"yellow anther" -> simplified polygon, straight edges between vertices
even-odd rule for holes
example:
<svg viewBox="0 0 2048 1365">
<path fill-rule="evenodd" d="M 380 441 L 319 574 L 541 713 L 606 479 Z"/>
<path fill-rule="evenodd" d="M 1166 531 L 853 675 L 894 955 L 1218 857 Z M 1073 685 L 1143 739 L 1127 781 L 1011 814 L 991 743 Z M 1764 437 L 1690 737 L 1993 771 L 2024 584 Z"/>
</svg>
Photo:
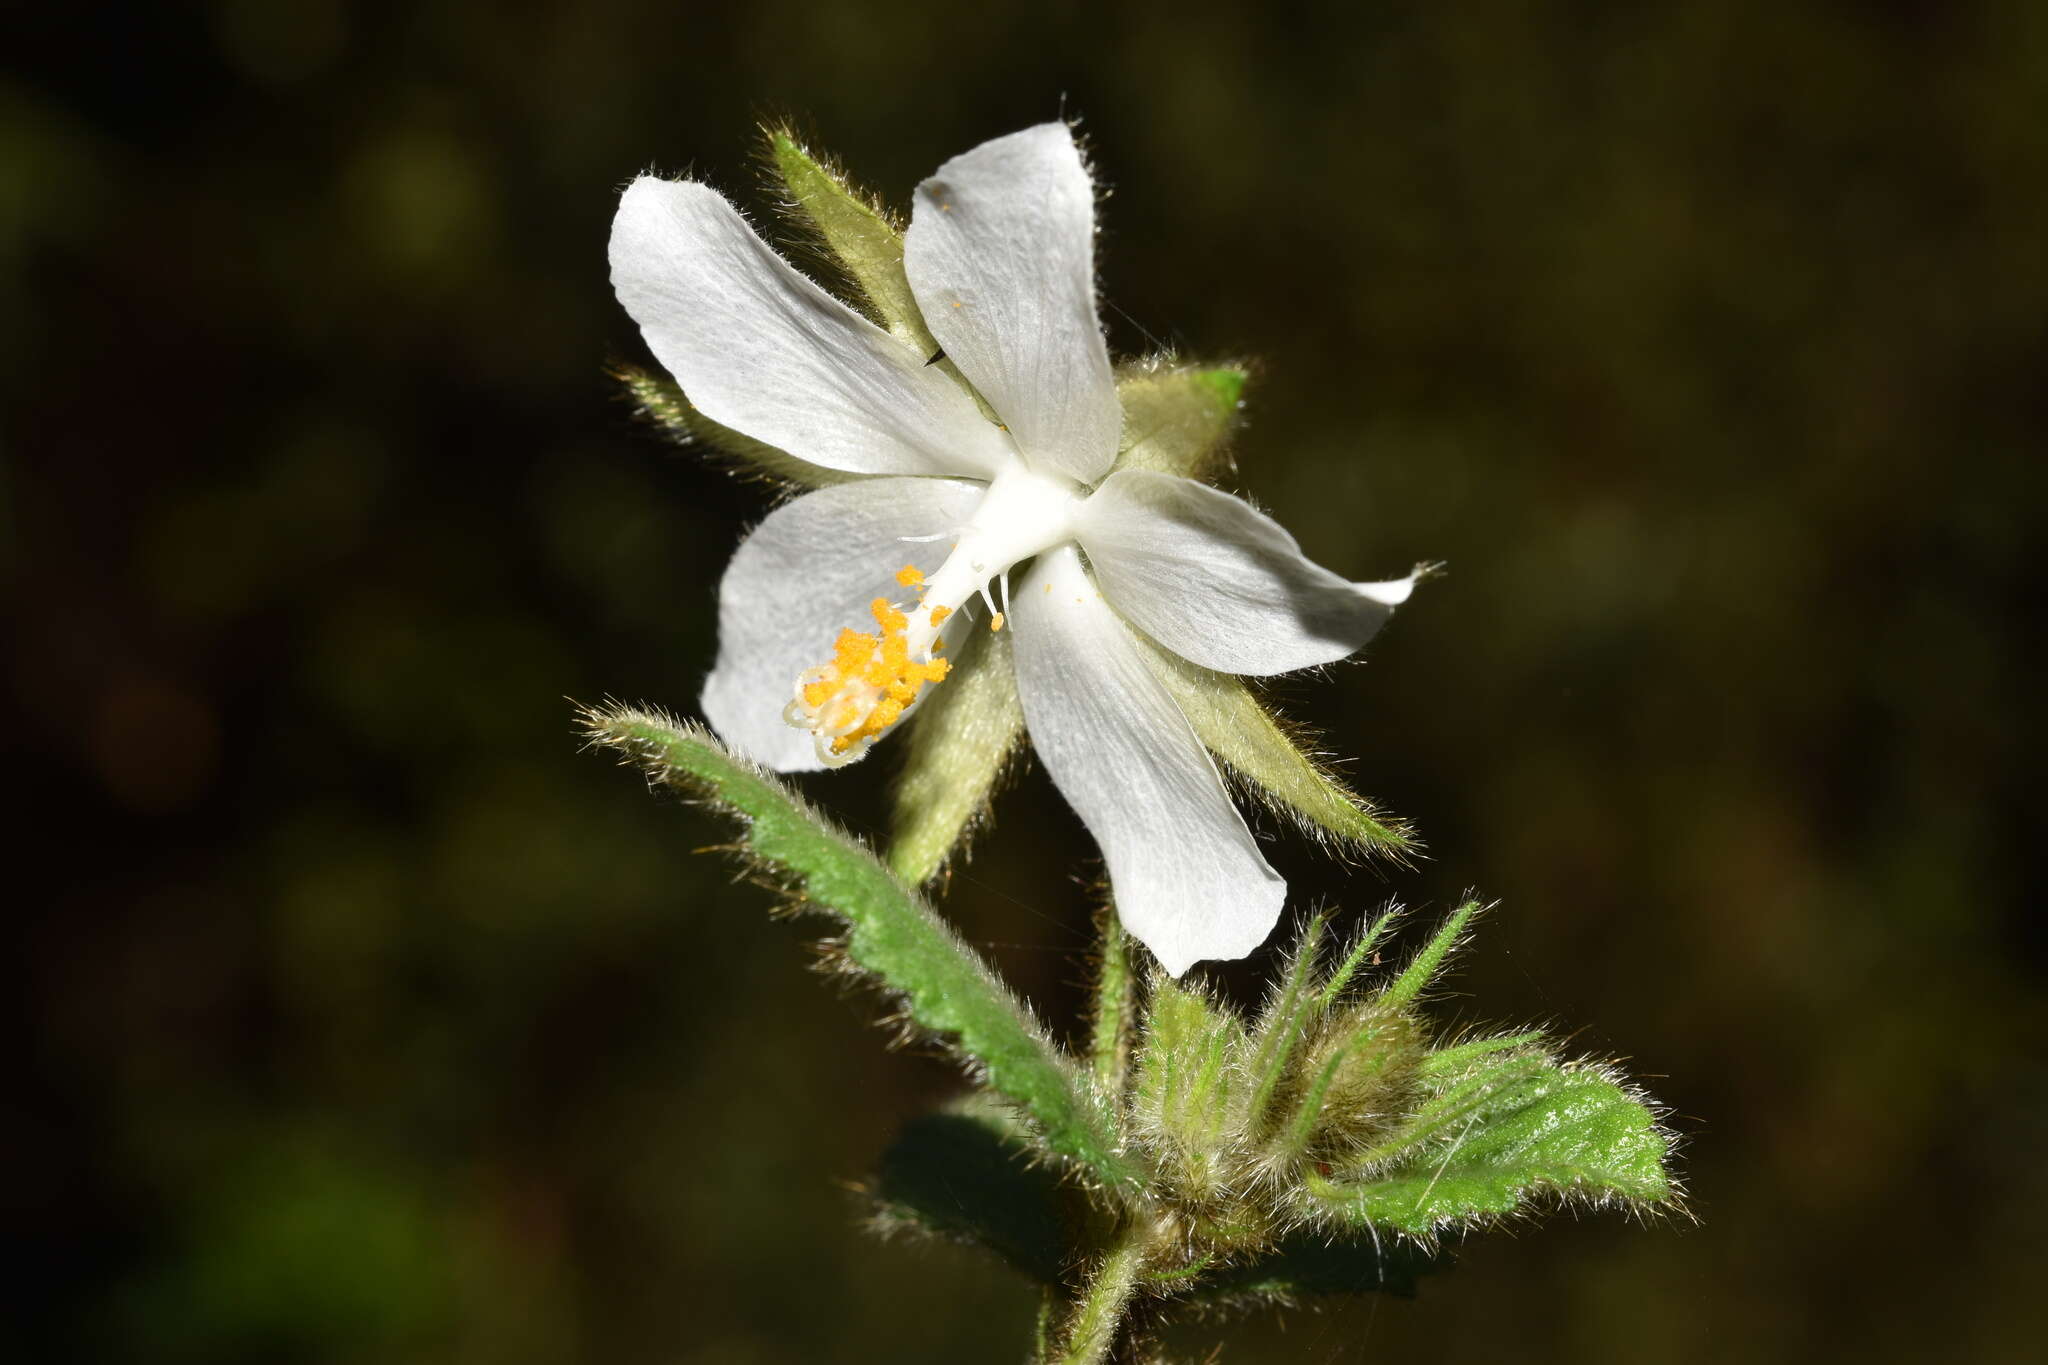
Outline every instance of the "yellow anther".
<svg viewBox="0 0 2048 1365">
<path fill-rule="evenodd" d="M 1002 628 L 1005 622 L 1005 615 L 999 611 L 991 615 L 990 624 L 990 630 L 993 632 L 999 632 Z"/>
<path fill-rule="evenodd" d="M 835 642 L 833 662 L 800 676 L 788 716 L 792 723 L 813 731 L 822 754 L 857 759 L 872 741 L 901 720 L 926 685 L 945 679 L 950 665 L 942 659 L 913 659 L 908 633 L 911 618 L 885 598 L 876 597 L 868 607 L 879 629 L 878 635 L 844 629 Z M 897 577 L 906 587 L 923 583 L 916 566 L 906 566 Z M 932 612 L 931 625 L 950 613 L 940 607 Z M 932 640 L 929 648 L 935 653 L 940 642 Z"/>
<path fill-rule="evenodd" d="M 874 636 L 854 631 L 850 628 L 842 630 L 835 644 L 834 666 L 844 673 L 860 668 L 873 655 L 879 643 Z"/>
<path fill-rule="evenodd" d="M 877 597 L 870 603 L 870 612 L 885 635 L 902 631 L 907 627 L 908 621 L 906 616 L 885 598 Z"/>
<path fill-rule="evenodd" d="M 906 564 L 895 574 L 895 581 L 900 585 L 907 587 L 920 587 L 924 585 L 925 579 L 923 573 L 914 565 Z"/>
</svg>

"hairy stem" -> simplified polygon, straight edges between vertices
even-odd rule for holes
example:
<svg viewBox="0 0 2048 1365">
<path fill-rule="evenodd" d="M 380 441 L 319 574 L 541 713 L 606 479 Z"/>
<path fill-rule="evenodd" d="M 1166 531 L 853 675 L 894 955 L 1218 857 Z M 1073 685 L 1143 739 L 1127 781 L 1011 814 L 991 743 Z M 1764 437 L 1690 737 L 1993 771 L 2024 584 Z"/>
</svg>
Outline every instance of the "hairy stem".
<svg viewBox="0 0 2048 1365">
<path fill-rule="evenodd" d="M 1121 1112 L 1121 1101 L 1126 1085 L 1133 1032 L 1133 985 L 1128 938 L 1112 906 L 1105 906 L 1099 913 L 1100 947 L 1094 995 L 1090 1048 L 1091 1069 L 1098 1087 L 1116 1112 Z"/>
<path fill-rule="evenodd" d="M 1117 1339 L 1144 1260 L 1149 1248 L 1141 1227 L 1133 1226 L 1105 1253 L 1073 1311 L 1063 1351 L 1048 1365 L 1097 1365 L 1106 1360 Z"/>
</svg>

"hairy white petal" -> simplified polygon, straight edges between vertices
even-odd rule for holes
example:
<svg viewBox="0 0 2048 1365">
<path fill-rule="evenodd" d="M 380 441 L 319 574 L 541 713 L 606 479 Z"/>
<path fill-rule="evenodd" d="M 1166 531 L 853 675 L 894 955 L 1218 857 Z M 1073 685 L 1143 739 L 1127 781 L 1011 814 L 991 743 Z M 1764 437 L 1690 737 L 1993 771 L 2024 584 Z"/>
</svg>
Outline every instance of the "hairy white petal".
<svg viewBox="0 0 2048 1365">
<path fill-rule="evenodd" d="M 656 356 L 678 381 L 692 404 L 711 419 L 819 466 L 861 473 L 991 476 L 1009 451 L 1008 439 L 982 417 L 964 390 L 902 342 L 871 324 L 792 268 L 758 237 L 724 198 L 704 184 L 640 177 L 625 191 L 615 218 L 610 246 L 613 285 Z"/>
<path fill-rule="evenodd" d="M 1267 675 L 1333 662 L 1365 645 L 1406 597 L 1412 580 L 1357 585 L 1311 562 L 1284 528 L 1241 500 L 1190 479 L 1150 471 L 1120 470 L 1104 482 L 1081 510 L 1076 530 L 1107 596 L 1118 612 L 1167 648 L 1203 667 L 1236 674 Z"/>
<path fill-rule="evenodd" d="M 1027 461 L 1090 484 L 1111 466 L 1117 447 L 1122 415 L 1096 310 L 1093 267 L 1094 202 L 1092 185 L 1066 125 L 1049 122 L 984 144 L 947 162 L 918 188 L 905 245 L 905 268 L 930 332 L 1007 425 Z"/>
<path fill-rule="evenodd" d="M 740 544 L 720 585 L 719 656 L 700 699 L 707 718 L 725 742 L 752 759 L 782 772 L 820 768 L 810 732 L 790 727 L 782 717 L 799 673 L 830 660 L 838 633 L 848 627 L 871 633 L 875 628 L 868 606 L 878 595 L 901 603 L 909 594 L 893 577 L 905 563 L 932 574 L 949 551 L 951 537 L 914 541 L 964 525 L 986 488 L 971 481 L 896 477 L 858 480 L 813 491 L 775 510 Z"/>
<path fill-rule="evenodd" d="M 1070 544 L 1041 555 L 1016 590 L 1011 625 L 1020 699 L 1033 745 L 1054 781 L 1097 839 L 1109 868 L 1118 916 L 1172 974 L 1179 975 L 1196 961 L 1245 957 L 1262 943 L 1280 915 L 1286 884 L 1266 863 L 1206 751 L 1144 658 L 1128 628 L 1102 600 Z"/>
</svg>

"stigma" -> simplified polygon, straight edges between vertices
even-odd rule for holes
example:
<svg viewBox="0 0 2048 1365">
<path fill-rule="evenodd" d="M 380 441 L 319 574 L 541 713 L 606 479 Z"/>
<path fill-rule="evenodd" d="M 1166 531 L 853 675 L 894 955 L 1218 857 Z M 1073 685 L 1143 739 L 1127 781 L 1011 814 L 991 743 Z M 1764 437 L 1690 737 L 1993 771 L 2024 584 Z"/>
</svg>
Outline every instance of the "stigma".
<svg viewBox="0 0 2048 1365">
<path fill-rule="evenodd" d="M 899 724 L 952 669 L 942 651 L 966 615 L 962 609 L 978 595 L 988 607 L 989 629 L 1000 631 L 1007 620 L 988 589 L 1000 580 L 1007 609 L 1007 574 L 1015 564 L 1070 539 L 1072 518 L 1086 494 L 1077 485 L 1034 472 L 1015 458 L 993 479 L 940 569 L 928 576 L 909 563 L 894 572 L 894 584 L 917 597 L 902 603 L 878 596 L 868 605 L 875 631 L 841 630 L 829 661 L 800 673 L 783 716 L 788 725 L 810 731 L 818 760 L 833 769 L 864 758 L 875 742 Z"/>
</svg>

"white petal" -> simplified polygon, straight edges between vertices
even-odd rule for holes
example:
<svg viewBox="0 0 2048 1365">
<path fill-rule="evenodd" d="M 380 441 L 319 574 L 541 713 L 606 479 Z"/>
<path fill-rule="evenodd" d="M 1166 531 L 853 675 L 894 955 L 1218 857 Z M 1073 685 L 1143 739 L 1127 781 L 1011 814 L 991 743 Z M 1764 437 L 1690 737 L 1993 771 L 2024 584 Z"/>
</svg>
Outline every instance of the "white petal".
<svg viewBox="0 0 2048 1365">
<path fill-rule="evenodd" d="M 640 177 L 626 190 L 614 221 L 609 254 L 615 290 L 654 353 L 699 410 L 714 420 L 820 466 L 862 473 L 992 475 L 1009 447 L 1006 438 L 982 417 L 960 386 L 913 351 L 842 304 L 787 264 L 753 232 L 732 205 L 706 185 Z"/>
<path fill-rule="evenodd" d="M 1026 460 L 1090 484 L 1111 466 L 1117 447 L 1122 415 L 1096 311 L 1093 266 L 1094 202 L 1092 184 L 1066 125 L 1051 122 L 989 142 L 949 161 L 918 188 L 906 241 L 906 271 L 929 329 L 949 356 L 1007 424 Z"/>
<path fill-rule="evenodd" d="M 1128 628 L 1102 601 L 1071 544 L 1040 556 L 1013 597 L 1011 624 L 1019 693 L 1033 745 L 1051 776 L 1098 841 L 1109 869 L 1117 911 L 1125 925 L 1176 977 L 1198 960 L 1243 958 L 1264 941 L 1281 912 L 1286 883 L 1266 864 L 1207 752 L 1144 659 Z"/>
<path fill-rule="evenodd" d="M 810 733 L 788 726 L 782 718 L 800 672 L 830 660 L 841 629 L 875 630 L 868 606 L 878 595 L 904 604 L 911 595 L 893 577 L 906 563 L 933 574 L 951 548 L 951 538 L 907 542 L 903 537 L 929 537 L 957 529 L 968 521 L 986 486 L 968 481 L 921 478 L 879 478 L 853 481 L 809 493 L 773 511 L 739 546 L 720 585 L 719 654 L 700 699 L 705 715 L 723 740 L 743 754 L 780 772 L 819 769 Z"/>
<path fill-rule="evenodd" d="M 1406 596 L 1412 580 L 1357 585 L 1311 562 L 1282 527 L 1241 500 L 1190 479 L 1150 471 L 1120 470 L 1103 483 L 1079 513 L 1077 532 L 1106 595 L 1119 613 L 1167 648 L 1203 667 L 1236 674 L 1267 675 L 1333 662 L 1364 646 Z"/>
</svg>

